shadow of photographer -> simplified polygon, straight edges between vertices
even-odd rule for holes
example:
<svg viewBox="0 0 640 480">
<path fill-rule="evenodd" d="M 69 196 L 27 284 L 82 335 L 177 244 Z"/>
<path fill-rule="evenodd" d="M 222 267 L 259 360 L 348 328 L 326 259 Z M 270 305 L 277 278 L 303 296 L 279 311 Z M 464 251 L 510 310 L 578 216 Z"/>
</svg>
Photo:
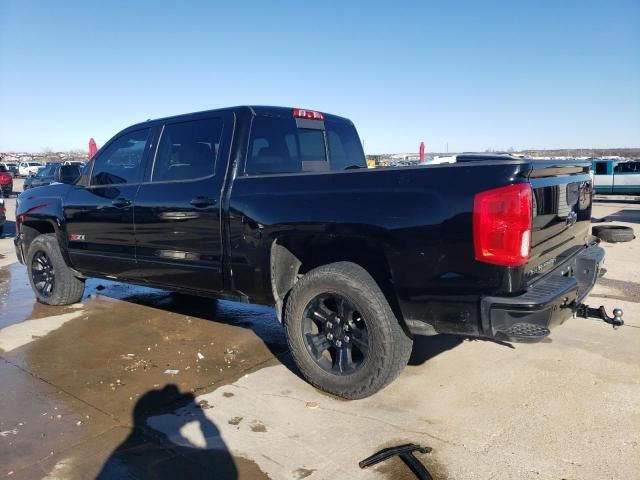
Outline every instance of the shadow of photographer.
<svg viewBox="0 0 640 480">
<path fill-rule="evenodd" d="M 233 457 L 221 436 L 219 429 L 205 414 L 201 405 L 196 404 L 194 395 L 190 393 L 181 393 L 176 385 L 171 384 L 159 389 L 150 390 L 140 397 L 133 410 L 133 427 L 130 434 L 111 454 L 96 477 L 101 480 L 128 478 L 178 479 L 203 478 L 232 480 L 239 478 L 239 466 L 243 473 L 243 477 L 254 478 L 267 478 L 255 463 L 245 459 Z M 153 417 L 154 426 L 150 428 L 148 420 Z"/>
</svg>

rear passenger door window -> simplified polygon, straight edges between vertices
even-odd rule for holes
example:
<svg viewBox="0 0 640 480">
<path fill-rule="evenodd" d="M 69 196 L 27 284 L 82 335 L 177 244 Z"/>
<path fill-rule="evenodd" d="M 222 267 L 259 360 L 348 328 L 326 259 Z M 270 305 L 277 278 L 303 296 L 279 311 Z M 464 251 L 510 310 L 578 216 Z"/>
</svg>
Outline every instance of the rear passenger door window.
<svg viewBox="0 0 640 480">
<path fill-rule="evenodd" d="M 94 159 L 94 164 L 91 176 L 91 185 L 95 186 L 121 184 L 129 184 L 139 182 L 142 169 L 142 163 L 149 136 L 150 129 L 147 128 L 124 134 L 107 146 L 106 150 Z"/>
<path fill-rule="evenodd" d="M 626 173 L 640 173 L 640 162 L 626 162 L 620 163 L 615 167 L 615 172 L 623 174 Z"/>
<path fill-rule="evenodd" d="M 153 182 L 176 181 L 184 181 L 207 177 L 214 175 L 222 133 L 222 120 L 218 118 L 203 119 L 164 125 L 156 155 L 151 180 Z"/>
</svg>

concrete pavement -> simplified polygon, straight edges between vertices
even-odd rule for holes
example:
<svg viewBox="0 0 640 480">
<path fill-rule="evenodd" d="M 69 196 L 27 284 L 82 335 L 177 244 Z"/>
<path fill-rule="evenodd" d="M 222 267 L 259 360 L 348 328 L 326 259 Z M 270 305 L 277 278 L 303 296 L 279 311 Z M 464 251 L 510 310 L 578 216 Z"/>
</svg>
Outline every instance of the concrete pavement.
<svg viewBox="0 0 640 480">
<path fill-rule="evenodd" d="M 449 336 L 417 338 L 409 366 L 396 382 L 373 398 L 348 402 L 318 392 L 299 378 L 287 355 L 283 334 L 272 309 L 182 296 L 110 282 L 90 280 L 82 303 L 67 307 L 46 307 L 35 302 L 22 267 L 11 256 L 11 238 L 0 240 L 0 323 L 0 478 L 123 478 L 242 478 L 247 479 L 412 478 L 397 458 L 366 471 L 358 469 L 358 461 L 386 446 L 413 442 L 434 447 L 432 454 L 418 455 L 436 479 L 625 479 L 640 478 L 640 283 L 637 273 L 640 262 L 638 240 L 625 244 L 604 244 L 608 274 L 588 297 L 590 305 L 623 306 L 627 325 L 616 331 L 607 325 L 589 320 L 571 319 L 542 344 L 506 346 L 484 341 L 465 341 Z M 595 205 L 594 217 L 609 217 L 640 230 L 640 204 L 609 202 Z"/>
</svg>

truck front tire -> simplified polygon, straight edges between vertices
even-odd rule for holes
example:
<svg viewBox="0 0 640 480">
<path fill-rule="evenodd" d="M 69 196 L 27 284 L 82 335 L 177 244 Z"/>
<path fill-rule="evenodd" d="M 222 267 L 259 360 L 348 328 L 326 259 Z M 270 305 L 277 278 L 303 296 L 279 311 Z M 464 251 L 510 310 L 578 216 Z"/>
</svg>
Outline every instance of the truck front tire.
<svg viewBox="0 0 640 480">
<path fill-rule="evenodd" d="M 38 301 L 50 305 L 66 305 L 75 303 L 81 300 L 84 290 L 84 280 L 77 278 L 66 264 L 63 258 L 55 234 L 44 234 L 35 238 L 30 245 L 26 258 L 26 265 L 30 283 Z"/>
<path fill-rule="evenodd" d="M 367 397 L 382 389 L 394 380 L 406 366 L 411 353 L 413 341 L 402 329 L 380 288 L 368 272 L 358 265 L 350 262 L 339 262 L 315 268 L 303 276 L 293 288 L 286 304 L 284 319 L 286 336 L 295 363 L 306 380 L 320 390 L 348 399 L 358 399 Z"/>
</svg>

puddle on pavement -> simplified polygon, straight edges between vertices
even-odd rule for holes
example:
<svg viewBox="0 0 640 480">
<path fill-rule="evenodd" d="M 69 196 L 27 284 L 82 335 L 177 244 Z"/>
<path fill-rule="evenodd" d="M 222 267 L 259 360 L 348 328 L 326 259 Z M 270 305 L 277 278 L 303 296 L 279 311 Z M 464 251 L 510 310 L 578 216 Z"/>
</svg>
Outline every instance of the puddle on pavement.
<svg viewBox="0 0 640 480">
<path fill-rule="evenodd" d="M 2 409 L 3 419 L 18 419 L 24 413 L 23 404 L 29 401 L 30 391 L 42 383 L 38 378 L 54 386 L 53 391 L 82 404 L 94 407 L 120 425 L 134 427 L 136 405 L 148 393 L 170 384 L 175 384 L 175 392 L 199 392 L 211 390 L 214 385 L 231 383 L 251 371 L 281 362 L 275 358 L 286 351 L 285 336 L 272 308 L 174 294 L 161 290 L 92 279 L 87 281 L 81 315 L 47 334 L 13 350 L 3 353 L 2 357 L 26 377 L 26 385 L 7 378 L 17 399 Z M 78 307 L 52 307 L 37 303 L 29 285 L 24 266 L 15 264 L 0 270 L 0 329 L 29 320 L 40 319 L 78 311 Z M 268 478 L 254 462 L 221 450 L 192 452 L 171 446 L 169 457 L 157 457 L 168 448 L 164 445 L 142 456 L 168 467 L 186 456 L 185 471 L 203 472 L 202 466 L 236 472 L 243 478 Z M 108 472 L 134 471 L 122 465 L 132 461 L 126 448 L 114 451 Z M 53 432 L 50 427 L 39 422 L 39 430 L 23 435 L 23 440 L 36 443 Z M 139 433 L 134 429 L 123 445 L 137 448 Z M 183 393 L 163 398 L 167 407 L 175 408 Z M 72 419 L 79 415 L 75 406 L 66 405 L 66 414 Z M 114 437 L 107 444 L 113 449 L 121 439 Z M 165 374 L 166 370 L 178 372 L 174 375 Z M 23 448 L 25 456 L 33 452 Z M 69 427 L 77 432 L 76 424 Z M 34 411 L 32 416 L 43 415 Z"/>
<path fill-rule="evenodd" d="M 12 470 L 17 471 L 61 450 L 66 446 L 72 445 L 84 437 L 91 438 L 114 425 L 112 419 L 93 408 L 59 390 L 53 386 L 38 380 L 23 370 L 0 358 L 0 382 L 4 387 L 0 391 L 0 467 L 0 477 Z"/>
<path fill-rule="evenodd" d="M 54 307 L 41 304 L 36 301 L 27 277 L 26 268 L 22 265 L 18 263 L 14 263 L 6 267 L 0 269 L 0 329 L 26 320 L 42 318 L 71 312 L 77 310 L 73 307 L 68 306 L 60 307 Z"/>
<path fill-rule="evenodd" d="M 153 288 L 130 285 L 106 280 L 88 279 L 82 301 L 86 303 L 99 296 L 120 300 L 133 304 L 150 307 L 181 315 L 230 324 L 252 329 L 267 343 L 274 345 L 283 343 L 282 327 L 277 320 L 271 307 L 238 303 L 177 294 Z M 17 262 L 5 268 L 0 268 L 0 328 L 27 320 L 68 313 L 76 309 L 71 306 L 54 307 L 41 304 L 36 301 L 28 280 L 25 267 Z"/>
<path fill-rule="evenodd" d="M 130 285 L 105 280 L 88 279 L 82 301 L 90 309 L 92 301 L 98 301 L 103 298 L 124 301 L 115 303 L 111 315 L 130 315 L 137 305 L 157 309 L 156 313 L 167 313 L 232 325 L 253 330 L 262 341 L 280 352 L 285 350 L 283 332 L 272 308 L 264 306 L 244 304 L 177 294 L 153 288 Z M 38 303 L 31 289 L 24 266 L 16 263 L 4 268 L 0 268 L 0 328 L 28 320 L 43 318 L 77 311 L 78 306 L 49 306 Z"/>
<path fill-rule="evenodd" d="M 86 285 L 82 314 L 43 336 L 3 355 L 21 367 L 94 405 L 108 403 L 105 409 L 111 413 L 127 417 L 131 406 L 137 398 L 151 388 L 173 381 L 184 391 L 196 391 L 222 383 L 231 383 L 247 372 L 264 364 L 278 364 L 276 357 L 287 351 L 284 334 L 272 308 L 176 294 L 157 289 L 134 286 L 109 281 L 90 279 Z M 0 328 L 21 322 L 78 311 L 78 307 L 51 307 L 36 302 L 22 265 L 16 264 L 0 270 Z"/>
</svg>

